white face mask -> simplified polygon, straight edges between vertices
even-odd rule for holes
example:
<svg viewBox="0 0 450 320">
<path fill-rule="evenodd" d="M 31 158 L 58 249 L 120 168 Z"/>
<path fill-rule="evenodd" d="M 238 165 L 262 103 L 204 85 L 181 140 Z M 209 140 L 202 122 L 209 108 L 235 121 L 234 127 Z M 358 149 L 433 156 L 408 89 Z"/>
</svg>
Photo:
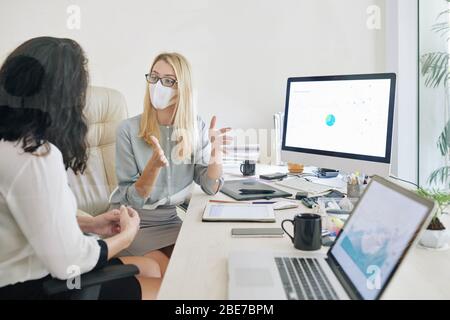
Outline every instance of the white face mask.
<svg viewBox="0 0 450 320">
<path fill-rule="evenodd" d="M 159 80 L 156 84 L 150 84 L 149 89 L 150 96 L 151 102 L 155 109 L 159 109 L 160 110 L 164 109 L 168 107 L 172 98 L 175 96 L 176 92 L 173 88 L 163 86 Z"/>
</svg>

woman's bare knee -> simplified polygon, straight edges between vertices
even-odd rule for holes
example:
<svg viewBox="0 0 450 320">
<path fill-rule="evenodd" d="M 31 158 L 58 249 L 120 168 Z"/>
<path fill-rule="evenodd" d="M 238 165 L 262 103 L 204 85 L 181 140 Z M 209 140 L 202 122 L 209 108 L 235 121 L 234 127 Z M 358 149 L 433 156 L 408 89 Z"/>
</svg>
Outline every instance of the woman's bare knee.
<svg viewBox="0 0 450 320">
<path fill-rule="evenodd" d="M 153 259 L 157 261 L 159 265 L 161 270 L 162 276 L 164 276 L 166 270 L 169 262 L 169 258 L 163 253 L 159 250 L 155 250 L 146 254 L 145 257 L 147 257 Z"/>
<path fill-rule="evenodd" d="M 161 285 L 161 281 L 163 281 L 159 278 L 155 278 L 137 277 L 137 281 L 138 280 L 141 287 L 142 300 L 154 300 L 156 299 Z"/>
<path fill-rule="evenodd" d="M 160 278 L 163 274 L 158 262 L 150 257 L 120 257 L 119 259 L 125 264 L 132 264 L 137 266 L 139 270 L 139 276 L 141 277 L 156 278 Z"/>
</svg>

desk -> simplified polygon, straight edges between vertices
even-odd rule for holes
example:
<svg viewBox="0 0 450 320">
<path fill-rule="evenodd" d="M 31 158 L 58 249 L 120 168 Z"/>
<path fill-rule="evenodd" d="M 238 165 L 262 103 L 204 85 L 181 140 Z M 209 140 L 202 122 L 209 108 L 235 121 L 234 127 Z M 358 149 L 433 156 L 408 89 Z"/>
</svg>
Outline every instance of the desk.
<svg viewBox="0 0 450 320">
<path fill-rule="evenodd" d="M 254 223 L 202 222 L 203 210 L 207 201 L 211 199 L 230 199 L 221 192 L 215 196 L 209 196 L 205 194 L 196 186 L 193 192 L 192 198 L 157 299 L 227 299 L 227 261 L 229 252 L 235 250 L 252 250 L 257 251 L 266 250 L 282 252 L 297 252 L 288 237 L 278 238 L 232 238 L 230 234 L 232 228 L 250 227 L 278 227 L 283 219 L 291 218 L 300 211 L 305 212 L 310 211 L 305 206 L 295 209 L 276 211 L 276 223 Z M 383 299 L 450 299 L 450 250 L 438 252 L 415 247 L 406 258 L 383 295 Z M 258 174 L 278 171 L 283 172 L 287 169 L 283 167 L 272 167 L 258 165 Z M 241 177 L 238 168 L 225 169 L 227 179 Z M 443 219 L 446 226 L 450 222 L 448 216 Z M 327 248 L 322 247 L 321 251 L 326 252 Z"/>
</svg>

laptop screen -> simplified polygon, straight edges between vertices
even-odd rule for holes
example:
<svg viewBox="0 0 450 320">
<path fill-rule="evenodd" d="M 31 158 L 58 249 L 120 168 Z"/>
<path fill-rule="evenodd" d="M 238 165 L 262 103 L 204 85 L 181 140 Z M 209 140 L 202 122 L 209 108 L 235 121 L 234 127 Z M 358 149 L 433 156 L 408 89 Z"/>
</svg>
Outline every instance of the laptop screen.
<svg viewBox="0 0 450 320">
<path fill-rule="evenodd" d="M 427 205 L 384 185 L 377 181 L 373 180 L 361 201 L 356 207 L 330 252 L 354 286 L 363 298 L 371 300 L 377 298 L 413 239 L 427 217 L 430 209 Z"/>
</svg>

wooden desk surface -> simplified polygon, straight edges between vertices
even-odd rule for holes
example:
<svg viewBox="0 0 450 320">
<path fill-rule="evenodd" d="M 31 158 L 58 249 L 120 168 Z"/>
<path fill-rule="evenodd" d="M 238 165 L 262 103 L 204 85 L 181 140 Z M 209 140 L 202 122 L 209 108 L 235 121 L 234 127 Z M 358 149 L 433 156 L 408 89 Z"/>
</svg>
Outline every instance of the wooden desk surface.
<svg viewBox="0 0 450 320">
<path fill-rule="evenodd" d="M 295 209 L 276 211 L 277 221 L 273 223 L 239 223 L 217 222 L 202 222 L 201 218 L 206 202 L 211 199 L 230 199 L 221 193 L 215 196 L 209 196 L 205 194 L 196 186 L 184 221 L 157 299 L 227 299 L 227 259 L 230 251 L 235 250 L 290 252 L 299 252 L 294 249 L 290 239 L 286 236 L 282 238 L 231 238 L 231 228 L 254 227 L 279 227 L 282 219 L 291 218 L 297 213 L 311 211 L 303 206 Z M 450 250 L 437 252 L 415 247 L 403 262 L 383 295 L 383 299 L 450 299 Z M 259 166 L 258 174 L 286 170 L 281 168 Z M 240 176 L 236 167 L 227 178 L 236 178 Z M 327 248 L 322 247 L 321 251 L 326 252 Z M 444 220 L 448 226 L 448 216 Z"/>
</svg>

